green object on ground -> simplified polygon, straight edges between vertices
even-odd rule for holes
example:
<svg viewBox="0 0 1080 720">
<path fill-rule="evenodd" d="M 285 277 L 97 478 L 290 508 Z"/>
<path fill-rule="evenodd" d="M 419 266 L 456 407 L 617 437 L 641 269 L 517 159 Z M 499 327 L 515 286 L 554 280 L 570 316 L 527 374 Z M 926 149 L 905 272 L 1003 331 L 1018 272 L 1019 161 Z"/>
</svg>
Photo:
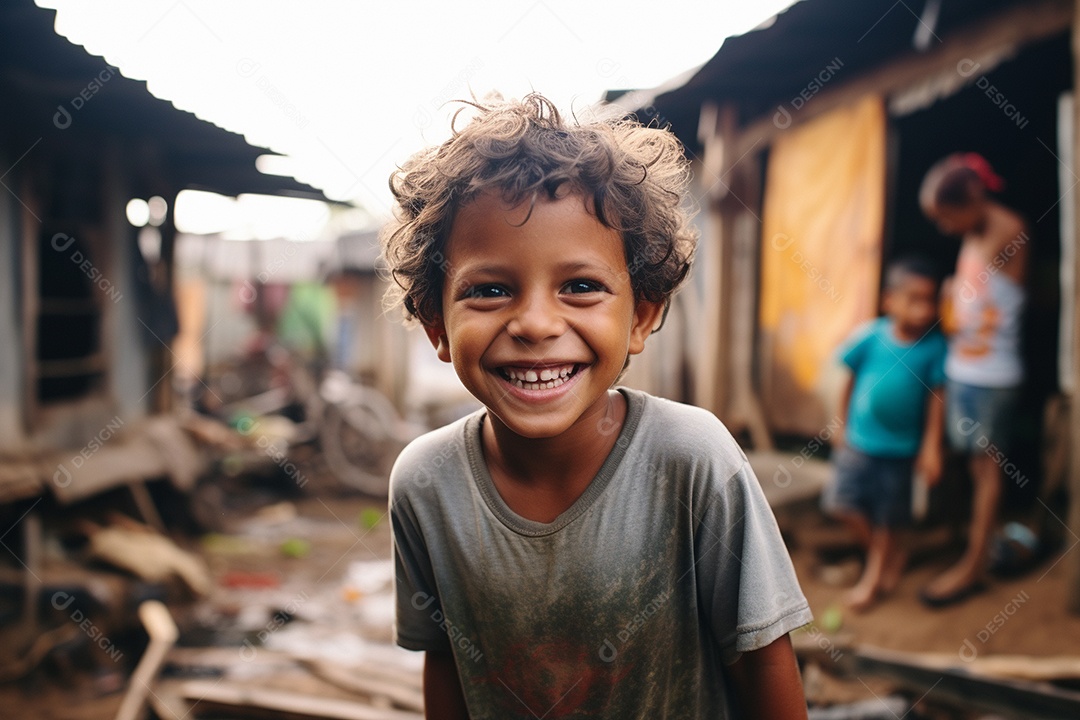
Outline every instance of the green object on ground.
<svg viewBox="0 0 1080 720">
<path fill-rule="evenodd" d="M 359 520 L 362 527 L 368 530 L 372 529 L 379 524 L 385 514 L 374 508 L 367 508 L 361 511 Z"/>
<path fill-rule="evenodd" d="M 843 615 L 841 610 L 835 606 L 831 606 L 821 615 L 821 626 L 826 632 L 833 633 L 838 631 L 843 626 Z"/>
<path fill-rule="evenodd" d="M 310 553 L 311 547 L 309 542 L 301 538 L 289 538 L 282 543 L 280 550 L 283 555 L 293 558 L 300 558 L 304 557 Z"/>
</svg>

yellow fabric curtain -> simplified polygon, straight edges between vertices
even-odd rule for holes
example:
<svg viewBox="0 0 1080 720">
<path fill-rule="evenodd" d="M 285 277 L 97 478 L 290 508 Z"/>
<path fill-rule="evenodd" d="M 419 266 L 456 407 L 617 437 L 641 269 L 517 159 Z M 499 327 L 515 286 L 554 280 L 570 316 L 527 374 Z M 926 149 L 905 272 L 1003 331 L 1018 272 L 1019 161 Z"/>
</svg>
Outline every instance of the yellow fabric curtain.
<svg viewBox="0 0 1080 720">
<path fill-rule="evenodd" d="M 886 114 L 882 98 L 869 95 L 855 104 L 831 112 L 781 135 L 773 144 L 768 161 L 763 211 L 760 316 L 763 399 L 770 428 L 775 432 L 816 436 L 827 426 L 832 411 L 830 369 L 836 347 L 856 325 L 875 316 L 877 310 L 885 198 Z"/>
</svg>

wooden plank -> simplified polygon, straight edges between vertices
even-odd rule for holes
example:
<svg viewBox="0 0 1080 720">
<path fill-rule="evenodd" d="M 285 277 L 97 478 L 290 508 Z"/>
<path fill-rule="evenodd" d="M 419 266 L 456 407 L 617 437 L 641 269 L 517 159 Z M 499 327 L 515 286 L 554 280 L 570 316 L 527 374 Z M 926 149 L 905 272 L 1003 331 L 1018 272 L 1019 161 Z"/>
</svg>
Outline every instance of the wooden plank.
<svg viewBox="0 0 1080 720">
<path fill-rule="evenodd" d="M 928 667 L 942 669 L 956 669 L 961 668 L 970 672 L 990 677 L 1041 682 L 1057 680 L 1073 680 L 1080 679 L 1080 657 L 1070 656 L 1058 656 L 1038 657 L 1023 655 L 997 655 L 979 656 L 968 662 L 964 662 L 957 653 L 917 653 L 919 661 Z"/>
<path fill-rule="evenodd" d="M 988 677 L 974 674 L 962 668 L 937 666 L 916 653 L 904 653 L 864 647 L 854 653 L 854 674 L 864 677 L 870 675 L 890 680 L 918 696 L 942 699 L 966 709 L 979 709 L 997 713 L 1008 713 L 1010 717 L 1034 720 L 1055 718 L 1080 717 L 1080 692 L 1062 690 L 1048 684 Z"/>
<path fill-rule="evenodd" d="M 176 647 L 169 655 L 169 662 L 182 666 L 217 668 L 226 670 L 237 665 L 242 660 L 245 665 L 266 668 L 290 668 L 308 664 L 308 660 L 289 653 L 259 647 L 256 652 L 250 652 L 247 648 L 231 647 Z M 377 664 L 373 661 L 360 661 L 338 666 L 344 672 L 354 675 L 360 675 L 417 690 L 422 689 L 422 672 L 389 663 Z M 317 665 L 322 661 L 310 661 Z"/>
<path fill-rule="evenodd" d="M 1080 537 L 1080 400 L 1074 394 L 1070 403 L 1070 424 L 1069 493 L 1068 532 L 1065 537 L 1067 550 L 1063 559 L 1067 572 L 1066 605 L 1070 612 L 1080 615 L 1080 548 L 1075 547 Z M 1072 175 L 1080 178 L 1080 103 L 1074 79 L 1073 98 L 1073 160 Z M 1071 41 L 1073 57 L 1073 78 L 1080 78 L 1080 0 L 1078 0 L 1074 9 Z M 1080 381 L 1080 330 L 1073 328 L 1072 375 L 1074 385 Z M 1080 278 L 1080 252 L 1073 252 L 1073 278 Z M 1080 211 L 1074 214 L 1074 238 L 1080 239 Z M 1080 184 L 1073 184 L 1073 206 L 1080 206 Z M 1074 308 L 1080 308 L 1080 283 L 1077 283 L 1072 301 Z M 1074 311 L 1074 320 L 1080 321 L 1080 314 Z"/>
<path fill-rule="evenodd" d="M 729 339 L 724 351 L 729 354 L 730 375 L 727 379 L 731 390 L 730 419 L 734 425 L 748 428 L 754 450 L 767 452 L 773 450 L 774 446 L 754 383 L 754 364 L 756 353 L 756 331 L 758 326 L 759 262 L 761 251 L 761 175 L 759 149 L 753 149 L 744 157 L 740 157 L 728 171 L 731 185 L 729 197 L 721 212 L 731 217 L 731 250 L 729 275 L 731 290 L 726 312 L 730 316 Z"/>
<path fill-rule="evenodd" d="M 921 83 L 934 74 L 954 70 L 961 61 L 986 54 L 1005 46 L 1020 46 L 1068 31 L 1073 20 L 1073 3 L 1068 0 L 1043 0 L 1039 2 L 1019 3 L 995 16 L 969 25 L 946 37 L 933 49 L 924 53 L 913 52 L 875 70 L 863 73 L 846 82 L 842 78 L 823 90 L 793 116 L 793 122 L 781 128 L 775 124 L 772 111 L 748 124 L 741 135 L 739 144 L 735 149 L 736 156 L 750 149 L 756 143 L 768 144 L 776 136 L 790 127 L 851 103 L 868 94 L 888 96 Z"/>
<path fill-rule="evenodd" d="M 714 184 L 723 172 L 723 155 L 731 148 L 725 148 L 720 125 L 720 108 L 706 101 L 701 108 L 699 134 L 704 150 L 700 171 L 694 174 L 702 179 L 698 195 L 703 194 L 709 217 L 698 251 L 695 271 L 703 276 L 704 294 L 702 308 L 701 326 L 704 330 L 698 353 L 694 383 L 694 404 L 712 411 L 724 421 L 727 402 L 726 389 L 722 380 L 727 375 L 724 355 L 725 325 L 722 311 L 725 285 L 722 279 L 726 239 L 723 230 L 721 214 L 711 201 L 718 190 Z"/>
<path fill-rule="evenodd" d="M 38 360 L 37 373 L 38 378 L 61 378 L 105 372 L 106 368 L 106 354 L 98 352 L 87 356 L 74 358 L 55 360 Z"/>
<path fill-rule="evenodd" d="M 40 286 L 39 235 L 42 230 L 41 216 L 42 212 L 35 186 L 37 178 L 32 178 L 33 170 L 24 169 L 21 173 L 20 192 L 16 195 L 22 200 L 21 227 L 21 247 L 22 331 L 22 402 L 24 429 L 27 435 L 38 429 L 40 411 L 37 395 L 38 380 L 36 351 L 37 345 L 37 319 L 40 311 L 38 290 Z M 44 187 L 49 189 L 48 180 L 41 178 Z"/>
<path fill-rule="evenodd" d="M 195 702 L 233 706 L 243 706 L 330 720 L 421 720 L 421 713 L 377 708 L 358 702 L 318 697 L 306 694 L 227 681 L 190 680 L 176 685 L 182 697 Z"/>
<path fill-rule="evenodd" d="M 399 678 L 382 676 L 369 670 L 345 667 L 325 661 L 306 661 L 302 664 L 318 677 L 340 688 L 375 698 L 382 697 L 401 708 L 423 712 L 424 706 L 422 690 L 418 687 L 410 687 L 399 683 Z"/>
<path fill-rule="evenodd" d="M 138 720 L 143 714 L 143 707 L 150 692 L 150 684 L 157 675 L 168 653 L 178 638 L 178 630 L 166 606 L 157 600 L 148 600 L 140 605 L 138 613 L 150 639 L 150 641 L 131 678 L 122 703 L 115 716 L 115 720 Z"/>
</svg>

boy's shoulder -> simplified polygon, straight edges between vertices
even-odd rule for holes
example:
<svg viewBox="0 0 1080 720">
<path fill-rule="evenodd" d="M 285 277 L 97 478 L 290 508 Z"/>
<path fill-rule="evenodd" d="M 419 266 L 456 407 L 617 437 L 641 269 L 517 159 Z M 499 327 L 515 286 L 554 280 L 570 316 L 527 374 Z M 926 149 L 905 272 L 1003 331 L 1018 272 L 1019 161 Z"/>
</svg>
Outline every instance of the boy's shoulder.
<svg viewBox="0 0 1080 720">
<path fill-rule="evenodd" d="M 639 426 L 630 442 L 649 458 L 662 457 L 677 461 L 686 461 L 696 464 L 705 461 L 723 471 L 733 474 L 741 468 L 746 461 L 746 456 L 725 425 L 709 410 L 660 397 L 639 390 L 621 388 L 631 400 L 636 396 L 642 404 Z"/>
</svg>

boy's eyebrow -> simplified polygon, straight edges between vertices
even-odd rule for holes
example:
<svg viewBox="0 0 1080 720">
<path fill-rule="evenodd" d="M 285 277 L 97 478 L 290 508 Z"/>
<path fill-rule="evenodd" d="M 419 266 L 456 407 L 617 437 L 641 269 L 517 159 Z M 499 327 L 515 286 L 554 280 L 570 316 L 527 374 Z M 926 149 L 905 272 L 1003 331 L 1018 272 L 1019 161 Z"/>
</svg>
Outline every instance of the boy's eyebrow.
<svg viewBox="0 0 1080 720">
<path fill-rule="evenodd" d="M 518 265 L 514 263 L 496 264 L 489 263 L 472 265 L 466 263 L 455 269 L 455 274 L 459 276 L 466 275 L 492 275 L 511 272 L 517 269 Z M 577 261 L 566 261 L 556 265 L 556 270 L 562 273 L 572 273 L 581 271 L 602 272 L 609 274 L 618 274 L 618 271 L 614 270 L 607 265 L 602 263 L 579 260 Z"/>
</svg>

